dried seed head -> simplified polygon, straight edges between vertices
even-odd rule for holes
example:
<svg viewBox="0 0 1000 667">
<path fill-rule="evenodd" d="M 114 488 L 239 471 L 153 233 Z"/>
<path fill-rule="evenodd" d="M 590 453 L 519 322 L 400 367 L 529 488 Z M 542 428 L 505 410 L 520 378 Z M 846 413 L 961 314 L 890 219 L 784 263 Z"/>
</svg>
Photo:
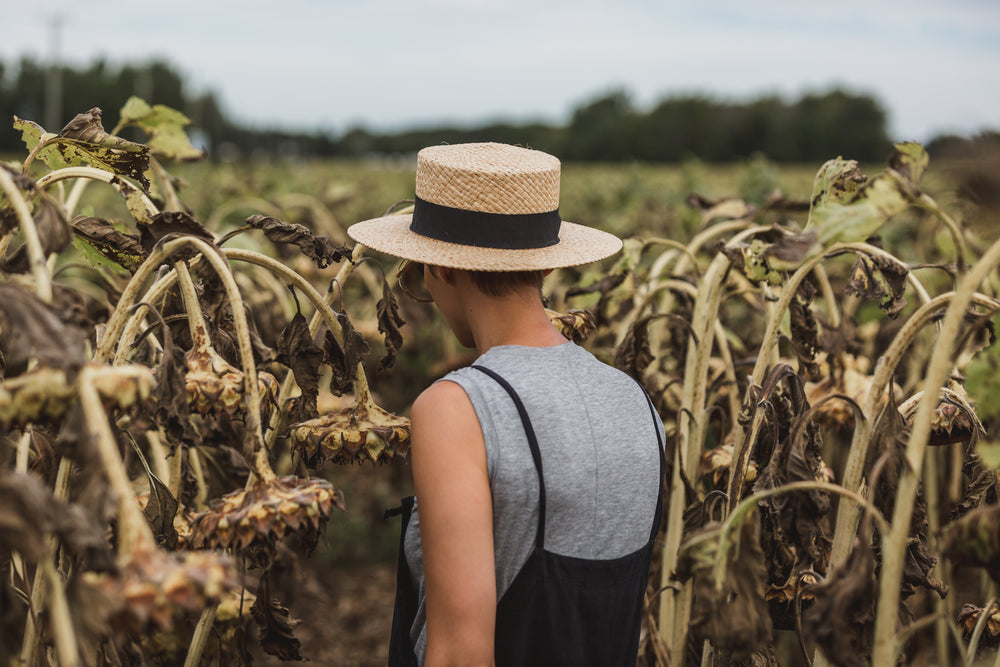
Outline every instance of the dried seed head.
<svg viewBox="0 0 1000 667">
<path fill-rule="evenodd" d="M 572 341 L 579 343 L 585 340 L 596 328 L 596 320 L 593 314 L 589 310 L 573 309 L 564 314 L 548 309 L 544 309 L 552 323 L 561 334 Z"/>
<path fill-rule="evenodd" d="M 322 462 L 347 463 L 367 461 L 380 463 L 401 455 L 405 456 L 409 448 L 409 420 L 384 410 L 373 401 L 365 383 L 356 381 L 356 394 L 354 403 L 347 408 L 327 413 L 317 418 L 292 425 L 289 431 L 291 441 L 308 465 L 317 465 Z"/>
<path fill-rule="evenodd" d="M 242 411 L 244 402 L 244 373 L 227 362 L 210 347 L 194 348 L 186 354 L 187 372 L 185 378 L 185 384 L 191 410 L 203 414 L 211 414 L 222 411 L 233 417 Z M 261 419 L 265 422 L 269 417 L 270 409 L 276 402 L 280 387 L 273 375 L 261 370 L 258 374 L 258 384 L 261 397 L 262 414 Z"/>
<path fill-rule="evenodd" d="M 0 426 L 5 430 L 15 427 L 21 427 L 30 423 L 50 422 L 61 418 L 68 409 L 75 391 L 67 382 L 65 371 L 44 367 L 40 367 L 21 375 L 0 383 Z"/>
<path fill-rule="evenodd" d="M 700 472 L 702 476 L 712 475 L 714 485 L 718 488 L 723 488 L 728 482 L 734 448 L 731 442 L 709 450 L 704 451 L 701 457 Z M 746 485 L 753 483 L 757 477 L 757 469 L 754 462 L 750 460 L 744 481 Z"/>
<path fill-rule="evenodd" d="M 967 640 L 970 639 L 985 609 L 971 604 L 964 604 L 956 619 L 958 625 L 961 629 L 963 638 Z M 991 607 L 991 611 L 980 639 L 980 645 L 995 648 L 1000 646 L 1000 607 L 995 605 Z"/>
<path fill-rule="evenodd" d="M 191 543 L 194 548 L 245 548 L 256 546 L 268 548 L 290 532 L 295 532 L 308 547 L 314 545 L 321 529 L 334 507 L 344 508 L 342 494 L 327 481 L 319 478 L 303 479 L 290 476 L 267 481 L 257 478 L 248 489 L 238 490 L 212 502 L 209 509 L 196 515 L 191 522 Z"/>
<path fill-rule="evenodd" d="M 827 396 L 840 395 L 852 399 L 860 406 L 865 402 L 873 380 L 872 376 L 867 374 L 867 359 L 854 357 L 846 354 L 840 356 L 841 372 L 837 373 L 830 372 L 828 363 L 822 363 L 827 376 L 819 382 L 806 382 L 804 388 L 809 405 L 815 405 Z M 855 417 L 854 408 L 844 400 L 831 399 L 824 402 L 817 408 L 814 418 L 818 423 L 833 428 L 853 428 Z M 893 391 L 898 392 L 898 388 L 893 385 Z M 882 397 L 880 405 L 884 403 L 886 398 Z"/>
<path fill-rule="evenodd" d="M 39 367 L 28 372 L 0 383 L 0 427 L 7 429 L 33 423 L 52 422 L 61 418 L 69 408 L 76 393 L 76 388 L 68 383 L 66 373 L 62 370 L 46 367 Z M 146 367 L 137 365 L 111 366 L 88 362 L 89 375 L 105 404 L 128 408 L 149 396 L 155 384 L 152 372 Z"/>
<path fill-rule="evenodd" d="M 239 592 L 241 585 L 235 560 L 227 555 L 209 551 L 180 553 L 169 553 L 157 548 L 139 547 L 133 554 L 130 560 L 122 565 L 117 576 L 89 573 L 83 575 L 90 582 L 98 585 L 112 597 L 121 600 L 111 624 L 123 627 L 134 634 L 143 634 L 152 628 L 171 630 L 177 617 L 187 615 L 196 619 L 206 607 L 216 604 L 228 593 Z"/>
<path fill-rule="evenodd" d="M 937 405 L 931 420 L 931 431 L 929 445 L 942 445 L 965 441 L 985 435 L 985 430 L 962 384 L 954 380 L 949 380 L 946 386 L 942 387 Z M 899 410 L 909 426 L 913 423 L 923 392 L 918 392 L 901 404 Z"/>
<path fill-rule="evenodd" d="M 153 373 L 149 368 L 139 365 L 129 365 L 117 366 L 89 364 L 90 371 L 89 376 L 92 380 L 96 389 L 105 403 L 113 403 L 121 408 L 127 408 L 146 399 L 151 395 L 156 383 Z"/>
</svg>

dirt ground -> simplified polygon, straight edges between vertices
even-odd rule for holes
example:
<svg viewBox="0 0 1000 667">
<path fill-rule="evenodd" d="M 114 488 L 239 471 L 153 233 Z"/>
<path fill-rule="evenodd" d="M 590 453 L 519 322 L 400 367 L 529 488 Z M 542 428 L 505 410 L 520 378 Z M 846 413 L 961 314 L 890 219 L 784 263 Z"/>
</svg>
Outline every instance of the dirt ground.
<svg viewBox="0 0 1000 667">
<path fill-rule="evenodd" d="M 282 573 L 274 578 L 274 597 L 289 609 L 291 617 L 298 620 L 293 634 L 301 643 L 300 655 L 312 664 L 339 667 L 384 666 L 387 661 L 394 595 L 399 518 L 385 519 L 382 513 L 410 493 L 408 466 L 401 462 L 397 465 L 339 467 L 329 471 L 329 479 L 344 492 L 347 509 L 332 516 L 316 550 L 309 556 L 299 553 Z M 254 664 L 268 667 L 288 664 L 253 647 Z"/>
<path fill-rule="evenodd" d="M 307 563 L 299 572 L 295 599 L 288 602 L 292 616 L 299 621 L 294 633 L 301 643 L 301 656 L 312 664 L 341 667 L 381 667 L 387 664 L 389 636 L 391 625 L 394 591 L 395 563 L 386 563 L 359 567 L 351 570 L 316 568 Z M 255 665 L 271 666 L 288 665 L 276 657 L 255 652 Z"/>
</svg>

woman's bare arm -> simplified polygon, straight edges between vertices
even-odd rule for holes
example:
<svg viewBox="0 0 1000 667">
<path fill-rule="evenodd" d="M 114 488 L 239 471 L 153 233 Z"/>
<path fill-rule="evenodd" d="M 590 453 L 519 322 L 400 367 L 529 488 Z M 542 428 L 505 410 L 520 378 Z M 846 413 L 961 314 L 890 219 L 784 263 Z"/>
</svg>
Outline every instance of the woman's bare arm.
<svg viewBox="0 0 1000 667">
<path fill-rule="evenodd" d="M 446 381 L 434 384 L 419 396 L 411 411 L 411 449 L 413 476 L 417 496 L 425 575 L 427 630 L 426 667 L 445 665 L 493 665 L 496 597 L 491 494 L 489 484 L 484 440 L 479 422 L 469 398 L 458 384 Z"/>
</svg>

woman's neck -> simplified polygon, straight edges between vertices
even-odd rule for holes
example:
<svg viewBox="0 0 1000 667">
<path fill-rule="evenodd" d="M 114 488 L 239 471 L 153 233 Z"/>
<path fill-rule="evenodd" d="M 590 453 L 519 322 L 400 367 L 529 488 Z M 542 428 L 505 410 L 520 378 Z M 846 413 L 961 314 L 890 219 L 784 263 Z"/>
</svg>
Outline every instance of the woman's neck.
<svg viewBox="0 0 1000 667">
<path fill-rule="evenodd" d="M 467 315 L 477 351 L 481 354 L 493 347 L 504 345 L 519 345 L 531 347 L 549 347 L 567 342 L 566 338 L 555 329 L 545 312 L 537 291 L 529 289 L 499 298 L 473 298 L 468 301 Z"/>
</svg>

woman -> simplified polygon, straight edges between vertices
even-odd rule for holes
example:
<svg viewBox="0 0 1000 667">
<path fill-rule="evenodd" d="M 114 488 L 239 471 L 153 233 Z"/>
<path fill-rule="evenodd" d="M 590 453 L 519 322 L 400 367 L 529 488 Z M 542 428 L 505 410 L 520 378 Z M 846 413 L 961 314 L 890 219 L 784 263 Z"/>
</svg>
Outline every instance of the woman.
<svg viewBox="0 0 1000 667">
<path fill-rule="evenodd" d="M 417 502 L 404 504 L 404 522 L 390 665 L 635 665 L 651 544 L 659 523 L 662 473 L 662 425 L 638 383 L 565 339 L 550 323 L 541 301 L 541 278 L 551 269 L 596 261 L 620 251 L 621 241 L 604 232 L 560 220 L 558 209 L 560 164 L 556 158 L 538 151 L 492 143 L 429 147 L 418 154 L 414 214 L 389 216 L 356 224 L 347 231 L 358 243 L 407 260 L 399 284 L 411 294 L 424 288 L 460 342 L 481 354 L 473 366 L 451 373 L 424 391 L 413 404 L 411 415 L 412 468 Z"/>
</svg>

